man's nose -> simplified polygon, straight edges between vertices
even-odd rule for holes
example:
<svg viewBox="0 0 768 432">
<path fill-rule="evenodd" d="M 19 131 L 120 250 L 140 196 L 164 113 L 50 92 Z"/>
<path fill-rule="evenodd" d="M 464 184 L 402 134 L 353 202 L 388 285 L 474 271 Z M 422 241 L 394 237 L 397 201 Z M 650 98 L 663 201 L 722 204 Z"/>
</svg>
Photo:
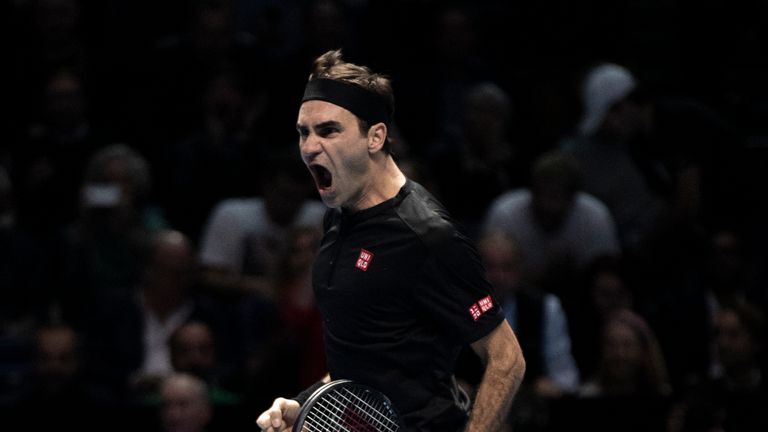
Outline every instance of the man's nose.
<svg viewBox="0 0 768 432">
<path fill-rule="evenodd" d="M 321 140 L 314 135 L 310 135 L 303 139 L 300 143 L 300 150 L 303 157 L 307 160 L 309 160 L 318 154 L 322 151 Z"/>
</svg>

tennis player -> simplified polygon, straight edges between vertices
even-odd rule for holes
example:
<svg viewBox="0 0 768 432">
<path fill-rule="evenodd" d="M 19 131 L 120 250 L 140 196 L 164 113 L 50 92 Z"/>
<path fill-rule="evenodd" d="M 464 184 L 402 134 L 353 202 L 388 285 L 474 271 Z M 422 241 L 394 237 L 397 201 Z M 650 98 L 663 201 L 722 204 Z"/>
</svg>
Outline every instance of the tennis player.
<svg viewBox="0 0 768 432">
<path fill-rule="evenodd" d="M 339 50 L 325 53 L 315 60 L 298 114 L 297 126 L 301 157 L 314 178 L 319 195 L 327 206 L 322 244 L 313 269 L 313 288 L 323 316 L 328 375 L 320 382 L 292 398 L 277 398 L 272 406 L 256 419 L 262 431 L 290 431 L 302 404 L 314 390 L 329 380 L 347 379 L 369 386 L 387 395 L 400 415 L 406 431 L 493 431 L 502 427 L 524 374 L 525 362 L 517 340 L 503 314 L 486 278 L 476 250 L 440 204 L 427 190 L 403 174 L 392 157 L 390 135 L 395 100 L 389 79 L 364 67 L 344 61 Z M 471 408 L 462 402 L 453 372 L 459 351 L 469 344 L 486 365 Z"/>
</svg>

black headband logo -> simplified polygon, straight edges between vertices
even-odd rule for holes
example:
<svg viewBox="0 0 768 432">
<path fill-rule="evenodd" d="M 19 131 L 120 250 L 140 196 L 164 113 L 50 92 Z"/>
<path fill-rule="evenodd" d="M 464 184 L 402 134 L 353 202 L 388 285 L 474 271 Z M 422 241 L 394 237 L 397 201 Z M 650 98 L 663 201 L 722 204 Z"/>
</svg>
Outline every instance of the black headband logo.
<svg viewBox="0 0 768 432">
<path fill-rule="evenodd" d="M 307 83 L 302 101 L 320 100 L 334 104 L 346 109 L 370 125 L 382 122 L 390 126 L 391 114 L 383 97 L 360 87 L 340 81 L 328 79 L 314 79 Z"/>
</svg>

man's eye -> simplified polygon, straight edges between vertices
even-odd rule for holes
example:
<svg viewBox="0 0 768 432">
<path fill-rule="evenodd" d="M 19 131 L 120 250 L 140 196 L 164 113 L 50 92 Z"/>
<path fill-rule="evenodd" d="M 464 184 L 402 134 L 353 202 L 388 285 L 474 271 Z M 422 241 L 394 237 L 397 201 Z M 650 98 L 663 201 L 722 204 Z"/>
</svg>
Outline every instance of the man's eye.
<svg viewBox="0 0 768 432">
<path fill-rule="evenodd" d="M 338 133 L 338 129 L 334 128 L 324 128 L 319 131 L 319 135 L 326 137 L 331 135 L 335 133 Z"/>
</svg>

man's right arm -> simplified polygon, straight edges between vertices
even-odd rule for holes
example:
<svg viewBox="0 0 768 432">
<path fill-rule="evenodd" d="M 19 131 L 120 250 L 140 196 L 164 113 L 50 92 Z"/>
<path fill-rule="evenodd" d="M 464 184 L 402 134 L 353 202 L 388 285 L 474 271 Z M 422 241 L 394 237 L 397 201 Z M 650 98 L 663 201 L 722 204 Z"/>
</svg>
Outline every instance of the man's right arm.
<svg viewBox="0 0 768 432">
<path fill-rule="evenodd" d="M 525 372 L 525 361 L 516 337 L 508 323 L 505 319 L 491 333 L 472 344 L 472 348 L 479 356 L 485 365 L 485 371 L 476 396 L 469 422 L 465 430 L 467 432 L 482 432 L 498 430 L 506 420 L 514 397 L 518 390 Z"/>
</svg>

